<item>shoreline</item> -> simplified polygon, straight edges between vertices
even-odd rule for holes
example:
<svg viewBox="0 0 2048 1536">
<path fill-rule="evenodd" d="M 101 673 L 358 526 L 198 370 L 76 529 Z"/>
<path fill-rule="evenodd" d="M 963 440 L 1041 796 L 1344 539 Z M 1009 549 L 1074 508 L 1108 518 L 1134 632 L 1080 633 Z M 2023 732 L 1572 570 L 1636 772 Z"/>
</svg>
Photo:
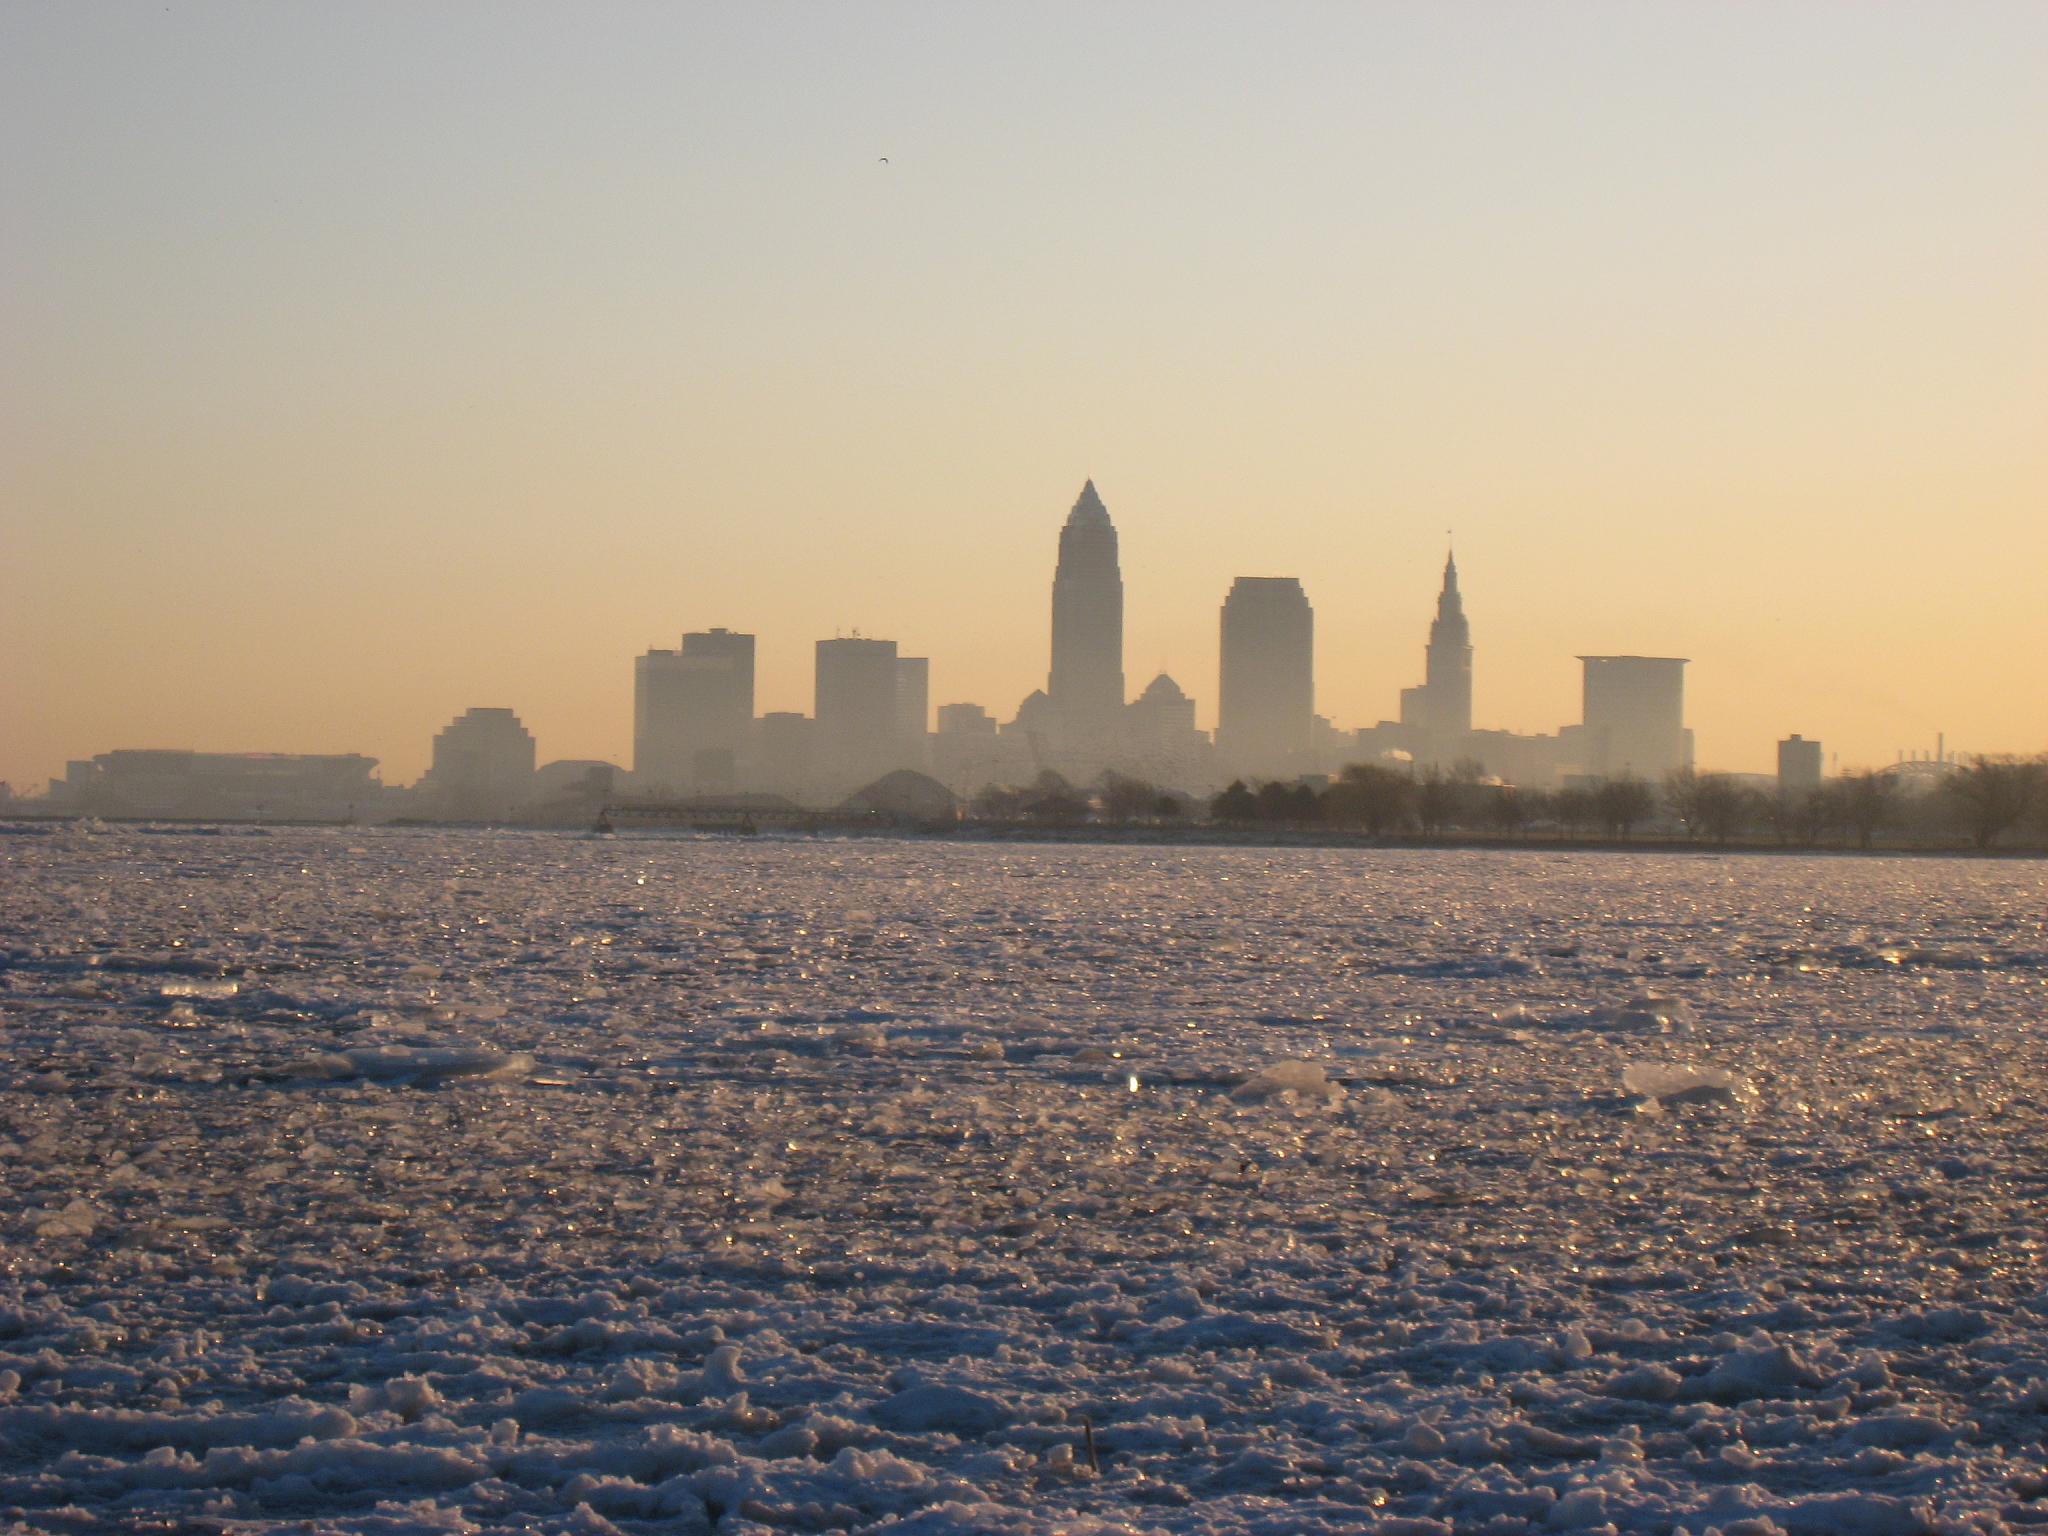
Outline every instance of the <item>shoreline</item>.
<svg viewBox="0 0 2048 1536">
<path fill-rule="evenodd" d="M 1976 860 L 2048 860 L 2048 846 L 1975 848 L 1964 844 L 1874 843 L 1867 848 L 1834 844 L 1793 844 L 1748 840 L 1714 843 L 1661 836 L 1622 840 L 1582 837 L 1457 835 L 1445 836 L 1399 835 L 1378 837 L 1332 829 L 1097 824 L 1061 826 L 974 822 L 942 823 L 836 821 L 815 827 L 778 827 L 753 834 L 716 826 L 637 826 L 600 833 L 581 825 L 415 820 L 376 822 L 207 818 L 35 815 L 0 817 L 0 834 L 53 832 L 86 821 L 110 827 L 174 830 L 185 835 L 207 835 L 206 829 L 240 832 L 280 830 L 430 830 L 550 833 L 578 838 L 755 840 L 885 839 L 993 844 L 1056 844 L 1152 847 L 1295 848 L 1428 852 L 1637 853 L 1707 856 L 1788 856 L 1953 858 Z"/>
</svg>

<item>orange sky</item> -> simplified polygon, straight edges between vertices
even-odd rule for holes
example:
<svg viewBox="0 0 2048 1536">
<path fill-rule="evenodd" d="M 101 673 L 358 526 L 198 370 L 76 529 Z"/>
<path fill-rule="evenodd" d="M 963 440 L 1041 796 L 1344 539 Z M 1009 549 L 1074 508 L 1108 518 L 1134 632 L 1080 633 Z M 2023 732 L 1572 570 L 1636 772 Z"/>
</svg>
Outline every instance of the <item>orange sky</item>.
<svg viewBox="0 0 2048 1536">
<path fill-rule="evenodd" d="M 717 623 L 759 635 L 761 709 L 809 709 L 811 642 L 856 627 L 932 657 L 933 702 L 974 699 L 1004 718 L 1044 679 L 1055 535 L 1083 478 L 1093 475 L 1122 534 L 1130 691 L 1165 665 L 1214 717 L 1217 607 L 1235 574 L 1300 574 L 1317 612 L 1318 708 L 1347 727 L 1390 716 L 1419 669 L 1447 528 L 1454 528 L 1475 643 L 1478 722 L 1544 732 L 1577 718 L 1577 652 L 1685 654 L 1701 766 L 1764 771 L 1784 733 L 1819 737 L 1844 766 L 1890 761 L 1898 747 L 2048 750 L 2048 281 L 2048 6 L 1236 7 L 695 7 L 683 13 L 478 5 L 293 8 L 13 6 L 0 14 L 0 336 L 0 778 L 30 788 L 76 757 L 125 746 L 371 752 L 394 783 L 418 775 L 435 729 L 468 705 L 513 705 L 553 757 L 628 757 L 632 655 Z"/>
</svg>

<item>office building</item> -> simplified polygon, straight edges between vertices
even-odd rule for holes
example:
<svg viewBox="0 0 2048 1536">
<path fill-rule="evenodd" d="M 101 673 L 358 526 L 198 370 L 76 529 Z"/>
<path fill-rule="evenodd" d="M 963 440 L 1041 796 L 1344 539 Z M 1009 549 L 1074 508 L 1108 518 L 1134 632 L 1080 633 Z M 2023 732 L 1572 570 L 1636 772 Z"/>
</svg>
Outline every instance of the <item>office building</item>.
<svg viewBox="0 0 2048 1536">
<path fill-rule="evenodd" d="M 900 765 L 923 769 L 928 762 L 929 710 L 929 659 L 922 657 L 898 657 L 896 665 L 896 732 L 904 754 Z"/>
<path fill-rule="evenodd" d="M 754 706 L 755 636 L 716 628 L 683 635 L 680 650 L 650 650 L 635 661 L 634 776 L 639 791 L 655 793 L 728 792 L 733 788 L 752 728 Z"/>
<path fill-rule="evenodd" d="M 1465 755 L 1466 738 L 1472 733 L 1472 648 L 1469 627 L 1463 608 L 1454 558 L 1447 557 L 1437 609 L 1425 650 L 1425 682 L 1401 692 L 1400 722 L 1409 736 L 1408 749 L 1416 763 L 1448 763 Z"/>
<path fill-rule="evenodd" d="M 1300 582 L 1294 577 L 1239 577 L 1233 585 L 1221 610 L 1219 717 L 1216 746 L 1222 773 L 1264 778 L 1281 778 L 1302 771 L 1309 758 L 1313 699 L 1313 613 Z"/>
<path fill-rule="evenodd" d="M 922 720 L 929 688 L 922 658 L 899 658 L 895 641 L 856 637 L 817 641 L 815 671 L 815 737 L 813 782 L 827 797 L 846 794 L 897 768 L 920 766 L 923 743 L 922 732 L 913 738 L 905 729 L 913 713 Z"/>
<path fill-rule="evenodd" d="M 472 708 L 442 729 L 435 737 L 430 768 L 417 787 L 433 814 L 460 820 L 504 820 L 523 812 L 532 796 L 536 762 L 535 740 L 510 708 Z"/>
<path fill-rule="evenodd" d="M 1583 668 L 1582 725 L 1560 732 L 1565 754 L 1580 774 L 1598 777 L 1628 775 L 1653 782 L 1672 770 L 1693 766 L 1692 732 L 1683 724 L 1683 684 L 1686 659 L 1636 656 L 1580 656 Z"/>
<path fill-rule="evenodd" d="M 1820 742 L 1806 739 L 1796 733 L 1777 744 L 1777 782 L 1780 793 L 1804 792 L 1820 789 L 1823 777 L 1822 747 Z"/>
<path fill-rule="evenodd" d="M 1091 479 L 1086 482 L 1061 532 L 1053 589 L 1051 664 L 1047 692 L 1064 724 L 1076 735 L 1100 734 L 1112 729 L 1123 704 L 1123 593 L 1116 531 Z"/>
</svg>

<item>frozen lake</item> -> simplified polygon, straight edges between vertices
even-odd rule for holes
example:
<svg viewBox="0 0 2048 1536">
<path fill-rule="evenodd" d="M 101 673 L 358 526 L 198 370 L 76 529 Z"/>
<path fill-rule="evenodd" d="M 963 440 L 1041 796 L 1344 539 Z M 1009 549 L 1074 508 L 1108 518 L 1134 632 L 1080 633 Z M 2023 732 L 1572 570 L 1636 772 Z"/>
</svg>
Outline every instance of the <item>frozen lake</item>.
<svg viewBox="0 0 2048 1536">
<path fill-rule="evenodd" d="M 2046 1526 L 2048 866 L 2042 862 L 648 839 L 357 830 L 210 835 L 121 829 L 0 836 L 0 1528 L 381 1531 L 1403 1532 L 1986 1533 Z"/>
</svg>

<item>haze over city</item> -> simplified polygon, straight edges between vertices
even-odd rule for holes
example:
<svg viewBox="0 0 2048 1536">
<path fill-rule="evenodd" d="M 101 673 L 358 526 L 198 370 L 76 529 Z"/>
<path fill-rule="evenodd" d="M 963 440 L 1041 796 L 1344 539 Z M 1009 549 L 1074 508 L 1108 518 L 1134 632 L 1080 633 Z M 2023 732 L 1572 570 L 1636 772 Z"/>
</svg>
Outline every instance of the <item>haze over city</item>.
<svg viewBox="0 0 2048 1536">
<path fill-rule="evenodd" d="M 1450 530 L 1478 652 L 1473 713 L 1487 725 L 1536 733 L 1578 717 L 1578 653 L 1690 656 L 1686 706 L 1702 767 L 1763 772 L 1787 731 L 1820 739 L 1843 765 L 1888 763 L 1901 747 L 2037 753 L 2048 738 L 2037 589 L 2048 560 L 2048 13 L 2034 6 L 1286 9 L 1154 6 L 1020 13 L 926 7 L 581 14 L 532 6 L 301 10 L 13 6 L 0 15 L 0 122 L 7 134 L 0 482 L 0 777 L 24 789 L 113 746 L 372 753 L 393 783 L 418 775 L 434 732 L 468 705 L 512 704 L 553 758 L 629 760 L 634 655 L 710 625 L 756 633 L 759 708 L 809 710 L 814 640 L 859 629 L 931 658 L 930 701 L 977 700 L 1005 718 L 1045 677 L 1053 536 L 1085 477 L 1104 487 L 1123 545 L 1127 693 L 1169 670 L 1215 725 L 1218 603 L 1238 575 L 1300 574 L 1316 615 L 1316 710 L 1347 727 L 1392 717 L 1417 667 Z"/>
</svg>

